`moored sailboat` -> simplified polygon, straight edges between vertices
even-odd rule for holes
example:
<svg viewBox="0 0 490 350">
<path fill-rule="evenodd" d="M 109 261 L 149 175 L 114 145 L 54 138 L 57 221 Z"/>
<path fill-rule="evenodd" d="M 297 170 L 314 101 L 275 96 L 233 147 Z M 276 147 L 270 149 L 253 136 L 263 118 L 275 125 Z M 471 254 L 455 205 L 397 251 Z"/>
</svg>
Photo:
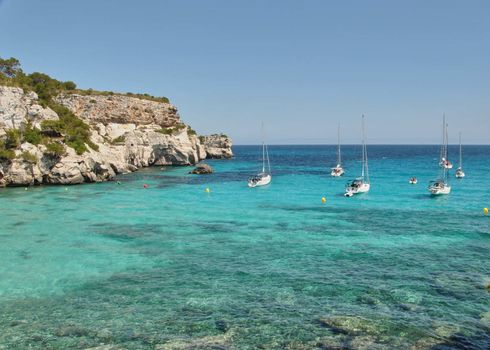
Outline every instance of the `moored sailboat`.
<svg viewBox="0 0 490 350">
<path fill-rule="evenodd" d="M 461 135 L 461 131 L 459 134 L 459 165 L 456 171 L 455 176 L 457 178 L 464 178 L 465 176 L 465 172 L 463 171 L 462 164 L 462 150 Z"/>
<path fill-rule="evenodd" d="M 446 169 L 452 169 L 453 165 L 449 160 L 447 156 L 448 151 L 447 134 L 447 126 L 445 123 L 445 115 L 443 115 L 443 124 L 444 122 L 443 129 L 443 142 L 441 146 L 440 155 L 440 160 L 439 164 L 440 166 L 445 168 Z"/>
<path fill-rule="evenodd" d="M 262 164 L 263 162 L 262 172 L 250 177 L 248 180 L 248 186 L 252 188 L 260 186 L 264 186 L 270 183 L 272 178 L 270 168 L 270 162 L 268 152 L 268 148 L 265 143 L 264 136 L 263 124 L 262 126 Z M 266 169 L 266 159 L 267 161 L 267 172 Z"/>
<path fill-rule="evenodd" d="M 451 187 L 448 182 L 448 169 L 453 168 L 448 166 L 447 165 L 448 147 L 448 142 L 447 125 L 445 120 L 445 116 L 443 116 L 443 139 L 441 147 L 440 158 L 439 164 L 441 169 L 439 177 L 435 180 L 430 182 L 428 189 L 431 195 L 446 195 L 450 193 Z"/>
<path fill-rule="evenodd" d="M 340 136 L 340 125 L 339 123 L 338 130 L 338 138 L 337 157 L 337 164 L 335 167 L 331 168 L 331 176 L 335 177 L 339 177 L 343 175 L 344 175 L 344 169 L 342 168 L 341 161 L 341 155 Z"/>
<path fill-rule="evenodd" d="M 347 197 L 351 197 L 356 194 L 369 192 L 370 188 L 370 180 L 369 176 L 368 163 L 367 150 L 365 138 L 365 119 L 363 114 L 362 119 L 362 168 L 361 177 L 355 179 L 350 181 L 346 186 L 345 193 L 344 195 Z"/>
</svg>

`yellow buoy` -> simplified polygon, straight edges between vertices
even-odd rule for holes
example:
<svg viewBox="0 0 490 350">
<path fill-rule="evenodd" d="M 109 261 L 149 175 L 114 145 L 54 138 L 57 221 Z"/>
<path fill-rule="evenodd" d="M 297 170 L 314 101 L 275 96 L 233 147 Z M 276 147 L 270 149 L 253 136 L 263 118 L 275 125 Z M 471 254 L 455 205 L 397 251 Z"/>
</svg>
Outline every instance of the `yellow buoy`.
<svg viewBox="0 0 490 350">
<path fill-rule="evenodd" d="M 484 214 L 484 215 L 488 215 L 489 211 L 489 209 L 485 207 L 483 210 Z"/>
<path fill-rule="evenodd" d="M 326 198 L 324 197 L 321 198 L 322 203 L 326 203 Z"/>
<path fill-rule="evenodd" d="M 208 188 L 206 188 L 205 191 L 206 193 L 210 193 L 210 189 Z"/>
</svg>

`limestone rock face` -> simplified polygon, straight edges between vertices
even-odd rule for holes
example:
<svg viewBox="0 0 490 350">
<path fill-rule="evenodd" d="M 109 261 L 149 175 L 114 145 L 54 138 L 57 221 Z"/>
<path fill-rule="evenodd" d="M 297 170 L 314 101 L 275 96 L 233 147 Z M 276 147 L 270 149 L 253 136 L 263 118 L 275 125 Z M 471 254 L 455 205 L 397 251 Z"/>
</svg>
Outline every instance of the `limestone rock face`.
<svg viewBox="0 0 490 350">
<path fill-rule="evenodd" d="M 23 89 L 14 87 L 0 86 L 0 135 L 4 135 L 6 129 L 18 128 L 27 123 L 30 122 L 36 127 L 40 127 L 41 120 L 58 120 L 58 115 L 49 108 L 45 108 L 37 103 L 38 97 L 35 92 L 24 93 Z"/>
<path fill-rule="evenodd" d="M 64 144 L 65 155 L 55 155 L 48 152 L 46 146 L 24 143 L 15 149 L 15 159 L 0 159 L 0 186 L 12 186 L 46 184 L 77 184 L 112 180 L 117 174 L 130 172 L 142 167 L 157 165 L 193 165 L 206 158 L 228 158 L 232 157 L 231 140 L 224 135 L 198 136 L 187 126 L 182 123 L 175 107 L 168 103 L 150 101 L 122 95 L 87 95 L 67 94 L 56 97 L 56 102 L 65 106 L 91 127 L 91 139 L 98 147 L 97 151 L 91 149 L 80 156 L 71 148 Z M 0 86 L 0 140 L 5 137 L 5 131 L 12 128 L 19 129 L 29 122 L 39 129 L 43 120 L 59 120 L 57 113 L 41 106 L 35 93 L 26 93 L 20 88 Z"/>
<path fill-rule="evenodd" d="M 110 123 L 144 125 L 154 124 L 163 127 L 168 127 L 176 125 L 180 122 L 180 117 L 177 112 L 177 108 L 169 103 L 151 101 L 123 95 L 116 94 L 112 95 L 92 95 L 64 94 L 56 97 L 55 101 L 68 108 L 80 118 L 90 123 L 99 122 L 105 125 Z"/>
<path fill-rule="evenodd" d="M 208 136 L 201 136 L 201 141 L 206 151 L 206 158 L 219 158 L 217 159 L 226 158 L 231 158 L 233 155 L 231 148 L 232 147 L 232 143 L 231 139 L 227 136 L 222 134 L 215 134 Z"/>
</svg>

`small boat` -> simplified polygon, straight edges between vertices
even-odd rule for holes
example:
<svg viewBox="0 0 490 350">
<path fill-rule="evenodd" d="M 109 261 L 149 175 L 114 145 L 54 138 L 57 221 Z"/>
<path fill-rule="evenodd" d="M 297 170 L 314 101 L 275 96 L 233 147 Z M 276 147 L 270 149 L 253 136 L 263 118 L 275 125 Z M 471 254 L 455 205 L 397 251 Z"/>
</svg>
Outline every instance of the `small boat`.
<svg viewBox="0 0 490 350">
<path fill-rule="evenodd" d="M 449 167 L 445 166 L 444 167 L 444 162 L 447 158 L 448 146 L 447 148 L 448 142 L 447 125 L 445 120 L 445 116 L 443 116 L 443 141 L 441 147 L 441 155 L 440 153 L 441 160 L 439 165 L 443 164 L 441 167 L 439 178 L 435 180 L 430 182 L 428 189 L 432 196 L 441 195 L 446 195 L 450 193 L 451 187 L 448 182 L 448 171 Z"/>
<path fill-rule="evenodd" d="M 365 139 L 365 119 L 363 114 L 362 119 L 362 168 L 361 177 L 352 180 L 346 185 L 345 192 L 344 196 L 351 197 L 356 194 L 369 192 L 370 188 L 370 183 L 368 167 L 368 161 L 366 144 Z"/>
<path fill-rule="evenodd" d="M 464 178 L 465 176 L 465 174 L 462 167 L 462 150 L 461 135 L 461 131 L 459 134 L 459 165 L 455 173 L 455 177 L 458 178 Z"/>
<path fill-rule="evenodd" d="M 345 174 L 344 170 L 341 165 L 341 155 L 340 136 L 340 125 L 339 123 L 338 130 L 338 139 L 337 158 L 337 165 L 333 168 L 331 168 L 331 176 L 335 177 L 339 177 Z"/>
<path fill-rule="evenodd" d="M 453 164 L 448 160 L 444 158 L 442 158 L 440 163 L 440 167 L 441 166 L 447 169 L 451 169 L 453 168 Z"/>
<path fill-rule="evenodd" d="M 271 181 L 270 164 L 267 145 L 265 143 L 264 139 L 263 124 L 262 126 L 262 164 L 263 162 L 262 172 L 250 177 L 248 180 L 248 187 L 252 188 L 262 186 L 268 185 Z M 267 173 L 265 165 L 267 159 Z"/>
<path fill-rule="evenodd" d="M 434 181 L 430 181 L 429 188 L 429 192 L 433 195 L 445 195 L 449 194 L 451 190 L 451 186 L 448 185 L 447 181 L 442 178 L 439 179 Z"/>
<path fill-rule="evenodd" d="M 440 160 L 439 164 L 440 166 L 445 168 L 446 169 L 452 169 L 453 165 L 449 160 L 447 156 L 447 151 L 448 146 L 447 139 L 447 124 L 443 129 L 443 142 L 441 146 L 440 155 Z M 443 120 L 445 120 L 445 116 L 443 116 Z"/>
<path fill-rule="evenodd" d="M 418 181 L 416 177 L 413 177 L 409 179 L 409 183 L 412 184 L 417 184 Z"/>
</svg>

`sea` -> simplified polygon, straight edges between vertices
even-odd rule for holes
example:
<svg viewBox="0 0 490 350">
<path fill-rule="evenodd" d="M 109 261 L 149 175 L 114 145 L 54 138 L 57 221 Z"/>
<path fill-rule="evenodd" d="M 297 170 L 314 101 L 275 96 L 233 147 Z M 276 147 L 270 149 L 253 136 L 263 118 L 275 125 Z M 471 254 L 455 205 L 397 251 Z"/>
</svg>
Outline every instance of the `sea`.
<svg viewBox="0 0 490 350">
<path fill-rule="evenodd" d="M 463 146 L 465 179 L 456 179 L 454 173 L 458 163 L 458 146 L 449 146 L 449 157 L 455 165 L 448 175 L 452 190 L 448 196 L 431 197 L 427 189 L 429 181 L 437 178 L 439 149 L 436 145 L 368 145 L 371 192 L 348 198 L 343 196 L 346 182 L 361 175 L 361 149 L 359 145 L 342 146 L 344 177 L 332 178 L 329 171 L 336 163 L 336 145 L 269 146 L 272 181 L 267 187 L 247 188 L 247 178 L 261 170 L 261 146 L 234 146 L 234 159 L 205 161 L 215 169 L 211 175 L 189 175 L 190 167 L 153 167 L 117 177 L 117 181 L 73 186 L 45 186 L 0 189 L 0 349 L 443 349 L 490 349 L 490 215 L 484 215 L 484 208 L 490 207 L 490 146 Z M 419 178 L 416 185 L 408 184 L 411 176 Z"/>
</svg>

